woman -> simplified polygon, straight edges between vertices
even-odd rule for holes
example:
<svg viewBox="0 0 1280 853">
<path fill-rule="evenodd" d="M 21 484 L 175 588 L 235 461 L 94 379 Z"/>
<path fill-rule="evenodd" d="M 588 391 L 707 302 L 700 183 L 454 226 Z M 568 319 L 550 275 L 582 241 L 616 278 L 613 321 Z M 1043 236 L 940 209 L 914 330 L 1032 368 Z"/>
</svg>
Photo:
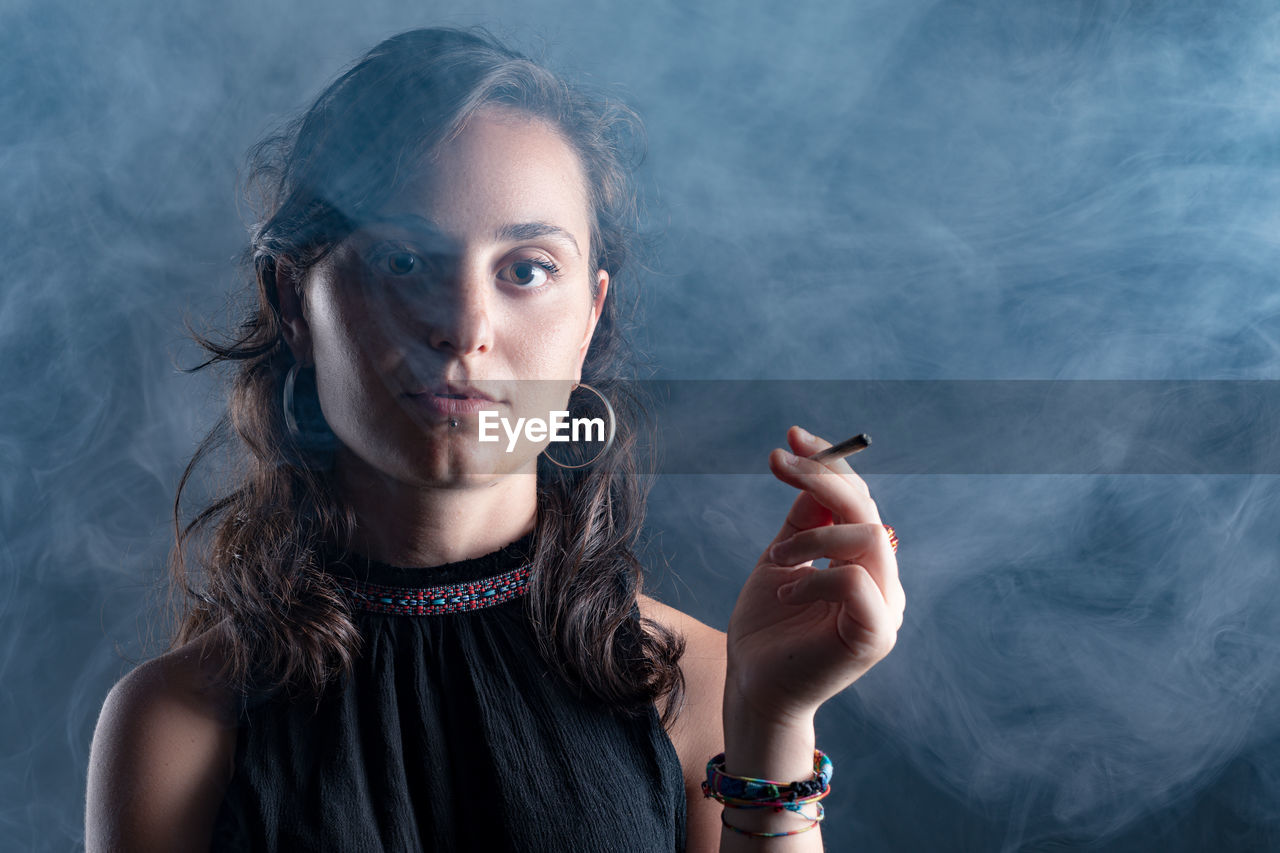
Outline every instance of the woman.
<svg viewBox="0 0 1280 853">
<path fill-rule="evenodd" d="M 390 37 L 340 77 L 301 118 L 254 149 L 251 176 L 264 211 L 245 259 L 254 266 L 255 306 L 229 345 L 200 339 L 217 360 L 237 363 L 228 419 L 251 453 L 236 487 L 178 534 L 173 570 L 183 612 L 170 651 L 136 668 L 110 691 L 95 734 L 88 791 L 88 849 L 418 850 L 435 849 L 820 850 L 822 776 L 812 725 L 817 706 L 852 683 L 892 648 L 904 603 L 891 541 L 864 484 L 845 463 L 804 459 L 829 444 L 794 427 L 768 466 L 801 494 L 739 595 L 727 635 L 641 594 L 641 568 L 632 551 L 644 516 L 638 441 L 645 407 L 626 385 L 620 307 L 635 207 L 624 151 L 631 114 L 567 84 L 482 33 L 430 28 Z M 544 419 L 597 398 L 611 403 L 615 435 L 594 461 L 575 463 L 544 435 L 481 443 L 481 417 Z M 184 542 L 198 525 L 214 527 L 201 585 L 185 569 Z M 751 779 L 798 783 L 780 794 Z M 225 424 L 195 454 L 185 480 Z M 826 556 L 832 568 L 816 573 L 811 560 Z"/>
</svg>

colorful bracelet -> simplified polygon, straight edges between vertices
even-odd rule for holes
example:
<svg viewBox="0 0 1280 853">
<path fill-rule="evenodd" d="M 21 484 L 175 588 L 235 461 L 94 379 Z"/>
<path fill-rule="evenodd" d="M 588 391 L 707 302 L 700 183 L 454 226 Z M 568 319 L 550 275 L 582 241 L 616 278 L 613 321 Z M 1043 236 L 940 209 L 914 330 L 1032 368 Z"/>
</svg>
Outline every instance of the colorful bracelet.
<svg viewBox="0 0 1280 853">
<path fill-rule="evenodd" d="M 756 809 L 771 808 L 775 811 L 790 810 L 803 815 L 802 808 L 810 803 L 814 803 L 825 797 L 825 793 L 815 795 L 805 798 L 800 798 L 793 800 L 778 799 L 774 800 L 751 800 L 734 798 L 719 794 L 712 793 L 712 797 L 727 807 L 742 809 Z"/>
<path fill-rule="evenodd" d="M 814 749 L 814 764 L 815 778 L 788 783 L 778 781 L 736 776 L 723 771 L 725 752 L 715 756 L 707 763 L 707 780 L 702 784 L 704 796 L 713 797 L 718 793 L 733 798 L 754 801 L 769 801 L 778 800 L 794 802 L 801 798 L 809 801 L 828 792 L 833 772 L 833 765 L 829 757 L 820 750 Z"/>
<path fill-rule="evenodd" d="M 722 825 L 735 832 L 752 837 L 776 837 L 793 835 L 802 833 L 815 828 L 823 818 L 822 804 L 818 804 L 819 808 L 818 817 L 806 826 L 800 829 L 786 832 L 759 832 L 742 829 L 734 826 L 728 822 L 723 811 L 721 814 Z"/>
<path fill-rule="evenodd" d="M 712 758 L 707 765 L 708 778 L 701 785 L 704 797 L 714 798 L 728 808 L 772 808 L 776 811 L 789 810 L 812 822 L 802 829 L 789 832 L 763 833 L 744 830 L 729 824 L 722 811 L 722 824 L 733 831 L 755 837 L 771 837 L 796 834 L 812 829 L 823 819 L 825 813 L 820 800 L 829 794 L 833 763 L 821 750 L 814 749 L 815 778 L 788 783 L 779 781 L 737 776 L 724 772 L 723 768 L 725 756 L 723 752 Z M 811 818 L 803 813 L 802 807 L 811 802 L 817 803 L 817 818 Z"/>
</svg>

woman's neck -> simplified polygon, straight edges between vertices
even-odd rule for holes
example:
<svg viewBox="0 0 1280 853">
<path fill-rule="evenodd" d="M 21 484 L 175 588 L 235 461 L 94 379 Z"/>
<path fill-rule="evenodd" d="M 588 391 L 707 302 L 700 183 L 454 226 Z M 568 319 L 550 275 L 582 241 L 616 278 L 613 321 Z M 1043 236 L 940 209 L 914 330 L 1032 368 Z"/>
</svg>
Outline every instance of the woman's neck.
<svg viewBox="0 0 1280 853">
<path fill-rule="evenodd" d="M 340 450 L 335 471 L 336 484 L 355 511 L 358 520 L 353 549 L 374 560 L 395 566 L 432 567 L 486 555 L 514 542 L 534 529 L 537 503 L 536 474 L 505 474 L 485 480 L 471 478 L 469 482 L 427 486 L 402 482 L 372 470 Z"/>
</svg>

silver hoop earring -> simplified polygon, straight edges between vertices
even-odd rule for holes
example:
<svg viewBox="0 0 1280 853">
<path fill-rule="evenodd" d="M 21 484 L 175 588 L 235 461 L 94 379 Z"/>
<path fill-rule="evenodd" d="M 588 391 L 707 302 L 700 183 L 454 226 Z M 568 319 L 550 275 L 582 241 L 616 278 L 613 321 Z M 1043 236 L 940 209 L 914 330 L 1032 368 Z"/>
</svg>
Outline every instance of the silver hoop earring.
<svg viewBox="0 0 1280 853">
<path fill-rule="evenodd" d="M 301 365 L 296 361 L 289 369 L 285 376 L 283 383 L 282 404 L 286 427 L 293 438 L 298 439 L 301 434 L 294 412 L 294 389 L 297 374 Z"/>
<path fill-rule="evenodd" d="M 304 450 L 324 452 L 336 449 L 339 443 L 337 437 L 324 419 L 316 391 L 313 366 L 305 368 L 310 373 L 303 373 L 304 366 L 295 361 L 286 374 L 283 382 L 282 403 L 285 424 L 291 438 Z"/>
<path fill-rule="evenodd" d="M 579 387 L 585 388 L 595 394 L 602 402 L 609 416 L 608 432 L 603 448 L 589 461 L 575 465 L 568 465 L 555 460 L 545 447 L 543 453 L 549 461 L 562 468 L 569 469 L 576 469 L 586 467 L 592 464 L 607 452 L 611 446 L 616 434 L 616 416 L 612 406 L 609 401 L 600 391 L 585 383 L 580 382 L 575 385 L 575 389 Z"/>
</svg>

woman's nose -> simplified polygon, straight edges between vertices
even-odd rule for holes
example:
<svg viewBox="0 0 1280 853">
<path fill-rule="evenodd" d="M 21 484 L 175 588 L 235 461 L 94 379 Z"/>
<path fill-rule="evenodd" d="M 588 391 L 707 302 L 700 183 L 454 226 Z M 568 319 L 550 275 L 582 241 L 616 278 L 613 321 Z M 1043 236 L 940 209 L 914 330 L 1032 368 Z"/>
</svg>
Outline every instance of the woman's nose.
<svg viewBox="0 0 1280 853">
<path fill-rule="evenodd" d="M 459 356 L 488 351 L 493 343 L 492 303 L 493 287 L 487 277 L 478 272 L 457 271 L 446 287 L 440 288 L 429 311 L 430 321 L 428 339 L 432 348 L 448 350 Z"/>
</svg>

